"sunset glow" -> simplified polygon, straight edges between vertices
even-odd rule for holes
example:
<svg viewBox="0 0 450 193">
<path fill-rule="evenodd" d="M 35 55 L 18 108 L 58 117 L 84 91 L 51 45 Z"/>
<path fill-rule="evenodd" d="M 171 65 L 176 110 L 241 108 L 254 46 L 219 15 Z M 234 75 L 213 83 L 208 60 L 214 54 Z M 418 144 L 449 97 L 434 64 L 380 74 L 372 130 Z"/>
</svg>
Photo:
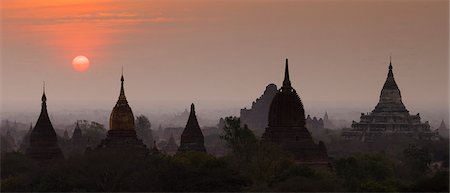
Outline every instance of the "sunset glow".
<svg viewBox="0 0 450 193">
<path fill-rule="evenodd" d="M 83 72 L 87 70 L 88 70 L 89 66 L 90 66 L 90 62 L 88 58 L 84 56 L 78 56 L 74 58 L 72 62 L 72 66 L 75 70 L 79 72 Z"/>
</svg>

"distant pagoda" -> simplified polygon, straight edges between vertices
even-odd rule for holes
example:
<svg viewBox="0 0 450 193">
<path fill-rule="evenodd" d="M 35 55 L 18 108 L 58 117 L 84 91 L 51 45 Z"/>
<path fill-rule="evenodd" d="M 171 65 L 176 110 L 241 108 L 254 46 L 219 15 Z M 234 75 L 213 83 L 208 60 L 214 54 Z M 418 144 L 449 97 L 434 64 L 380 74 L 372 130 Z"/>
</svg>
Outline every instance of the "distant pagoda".
<svg viewBox="0 0 450 193">
<path fill-rule="evenodd" d="M 311 167 L 328 169 L 332 168 L 330 162 L 325 145 L 321 141 L 317 145 L 313 140 L 311 134 L 305 126 L 305 115 L 302 102 L 295 89 L 291 85 L 289 78 L 288 63 L 288 59 L 286 59 L 285 74 L 283 85 L 277 92 L 272 101 L 270 106 L 268 126 L 263 135 L 263 140 L 271 142 L 280 146 L 284 150 L 291 153 L 297 162 Z"/>
<path fill-rule="evenodd" d="M 178 150 L 178 145 L 177 145 L 173 136 L 172 134 L 171 137 L 170 137 L 168 142 L 163 148 L 163 152 L 167 154 L 167 155 L 171 155 L 171 156 L 176 154 Z"/>
<path fill-rule="evenodd" d="M 446 125 L 444 121 L 445 120 L 442 120 L 440 125 L 437 129 L 437 130 L 439 134 L 440 135 L 445 138 L 449 138 L 449 129 Z"/>
<path fill-rule="evenodd" d="M 31 132 L 29 138 L 29 145 L 25 152 L 25 155 L 33 159 L 40 160 L 47 160 L 52 159 L 63 158 L 62 152 L 58 144 L 57 136 L 55 131 L 49 118 L 47 111 L 45 89 L 42 96 L 42 106 L 40 115 L 37 121 L 35 126 Z"/>
<path fill-rule="evenodd" d="M 379 101 L 372 112 L 367 114 L 361 113 L 360 122 L 353 121 L 351 129 L 343 131 L 343 137 L 347 139 L 359 140 L 366 142 L 373 142 L 386 137 L 422 139 L 429 140 L 436 139 L 438 135 L 437 132 L 431 132 L 429 122 L 422 123 L 419 112 L 417 115 L 411 115 L 403 103 L 401 97 L 401 93 L 394 78 L 392 63 L 390 62 L 388 69 L 388 75 L 381 92 Z"/>
<path fill-rule="evenodd" d="M 191 151 L 206 152 L 206 150 L 204 144 L 204 137 L 198 123 L 197 118 L 195 112 L 194 104 L 191 104 L 191 109 L 188 121 L 187 122 L 186 126 L 182 133 L 180 143 L 180 147 L 178 148 L 178 152 L 186 152 Z"/>
<path fill-rule="evenodd" d="M 70 139 L 72 153 L 76 153 L 80 154 L 84 153 L 87 143 L 86 139 L 83 137 L 81 129 L 78 122 L 77 120 L 76 125 L 71 138 Z"/>
<path fill-rule="evenodd" d="M 146 154 L 150 153 L 145 144 L 139 139 L 137 137 L 135 129 L 134 116 L 132 110 L 128 104 L 124 91 L 124 78 L 122 74 L 121 79 L 121 88 L 119 97 L 117 102 L 111 113 L 110 118 L 110 128 L 108 131 L 106 139 L 103 139 L 97 149 L 109 149 L 129 151 L 140 152 Z"/>
</svg>

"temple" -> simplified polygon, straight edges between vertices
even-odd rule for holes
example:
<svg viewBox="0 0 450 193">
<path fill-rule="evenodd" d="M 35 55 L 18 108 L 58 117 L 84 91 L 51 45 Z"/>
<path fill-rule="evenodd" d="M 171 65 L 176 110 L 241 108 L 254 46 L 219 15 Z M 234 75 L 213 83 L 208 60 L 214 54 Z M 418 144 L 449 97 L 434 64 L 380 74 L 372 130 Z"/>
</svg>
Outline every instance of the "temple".
<svg viewBox="0 0 450 193">
<path fill-rule="evenodd" d="M 134 116 L 132 110 L 128 104 L 125 94 L 124 89 L 124 78 L 122 74 L 121 79 L 121 85 L 120 94 L 118 100 L 111 113 L 110 118 L 110 128 L 108 131 L 106 139 L 102 140 L 100 145 L 97 146 L 97 149 L 102 149 L 131 151 L 148 155 L 149 151 L 145 144 L 141 140 L 137 138 L 135 127 Z"/>
<path fill-rule="evenodd" d="M 277 86 L 274 84 L 267 85 L 263 94 L 253 102 L 250 109 L 245 108 L 240 110 L 240 118 L 242 123 L 245 124 L 258 135 L 262 134 L 267 126 L 268 122 L 268 116 L 271 102 L 273 98 L 277 92 Z"/>
<path fill-rule="evenodd" d="M 394 78 L 392 62 L 389 63 L 387 78 L 382 88 L 379 101 L 372 112 L 367 114 L 361 113 L 360 122 L 353 121 L 350 129 L 344 130 L 342 134 L 344 138 L 352 140 L 359 140 L 365 142 L 373 142 L 380 139 L 388 137 L 401 138 L 411 138 L 425 140 L 432 140 L 437 138 L 437 132 L 430 131 L 430 126 L 428 122 L 422 123 L 421 120 L 420 114 L 415 115 L 411 115 L 403 103 L 401 97 L 401 93 Z"/>
<path fill-rule="evenodd" d="M 305 126 L 305 115 L 302 102 L 295 89 L 291 85 L 289 77 L 288 62 L 286 58 L 285 75 L 283 85 L 277 92 L 272 101 L 270 107 L 268 125 L 263 136 L 263 141 L 269 141 L 280 146 L 284 150 L 292 154 L 295 160 L 301 164 L 316 168 L 331 169 L 331 166 L 325 145 L 321 141 L 317 145 L 313 140 L 311 134 Z"/>
<path fill-rule="evenodd" d="M 47 100 L 45 93 L 45 86 L 44 91 L 42 97 L 42 103 L 41 112 L 36 124 L 30 134 L 29 139 L 29 145 L 25 153 L 26 156 L 37 160 L 47 160 L 52 159 L 63 158 L 62 152 L 58 144 L 57 136 L 48 115 L 47 110 L 46 100 Z"/>
<path fill-rule="evenodd" d="M 447 138 L 448 140 L 449 136 L 449 129 L 446 125 L 444 121 L 445 120 L 442 120 L 440 125 L 437 129 L 438 132 L 440 136 L 444 137 L 442 138 Z"/>
<path fill-rule="evenodd" d="M 194 104 L 191 104 L 191 109 L 188 121 L 187 122 L 186 126 L 182 133 L 180 143 L 180 147 L 178 148 L 178 152 L 196 151 L 201 152 L 206 152 L 206 150 L 204 144 L 204 137 L 198 123 L 197 118 L 195 112 Z"/>
<path fill-rule="evenodd" d="M 71 149 L 72 153 L 79 154 L 83 154 L 85 150 L 87 143 L 86 139 L 83 136 L 82 131 L 79 125 L 78 121 L 77 120 L 76 125 L 71 138 L 70 141 Z"/>
<path fill-rule="evenodd" d="M 178 145 L 177 145 L 173 136 L 172 134 L 171 136 L 168 141 L 168 142 L 163 148 L 163 152 L 167 154 L 167 155 L 171 155 L 171 156 L 176 154 L 178 150 Z"/>
<path fill-rule="evenodd" d="M 317 117 L 313 117 L 312 120 L 310 115 L 308 115 L 306 119 L 305 126 L 306 124 L 306 128 L 308 128 L 312 130 L 322 130 L 326 127 L 324 127 L 324 122 L 322 118 L 317 119 Z"/>
</svg>

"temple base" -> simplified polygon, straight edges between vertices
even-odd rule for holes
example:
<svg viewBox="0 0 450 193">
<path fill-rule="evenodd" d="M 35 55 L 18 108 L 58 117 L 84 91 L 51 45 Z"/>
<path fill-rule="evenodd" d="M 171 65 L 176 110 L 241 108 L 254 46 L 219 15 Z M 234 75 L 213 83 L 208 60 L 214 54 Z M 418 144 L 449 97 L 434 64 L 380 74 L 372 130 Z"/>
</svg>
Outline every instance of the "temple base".
<svg viewBox="0 0 450 193">
<path fill-rule="evenodd" d="M 145 144 L 139 139 L 137 137 L 135 130 L 109 130 L 106 138 L 102 140 L 100 145 L 98 145 L 96 149 L 113 149 L 122 150 L 133 151 L 145 154 L 147 155 L 149 152 L 149 150 Z"/>
</svg>

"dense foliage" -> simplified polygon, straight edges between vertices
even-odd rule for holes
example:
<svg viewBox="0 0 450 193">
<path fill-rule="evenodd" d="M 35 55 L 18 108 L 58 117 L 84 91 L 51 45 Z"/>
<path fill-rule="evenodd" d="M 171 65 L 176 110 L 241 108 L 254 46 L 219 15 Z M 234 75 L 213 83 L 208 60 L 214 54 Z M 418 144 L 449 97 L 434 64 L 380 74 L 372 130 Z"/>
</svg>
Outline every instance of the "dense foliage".
<svg viewBox="0 0 450 193">
<path fill-rule="evenodd" d="M 355 153 L 333 158 L 333 171 L 316 170 L 299 164 L 292 160 L 289 154 L 281 150 L 275 145 L 259 140 L 245 125 L 241 125 L 239 118 L 233 117 L 228 117 L 221 138 L 230 150 L 227 156 L 218 158 L 204 153 L 190 152 L 173 156 L 167 156 L 163 154 L 153 154 L 146 156 L 126 151 L 89 151 L 84 155 L 55 160 L 45 163 L 38 163 L 17 152 L 1 154 L 1 191 L 43 191 L 60 192 L 79 191 L 114 192 L 118 191 L 127 192 L 182 192 L 215 191 L 219 192 L 242 191 L 298 192 L 302 191 L 313 192 L 340 192 L 344 191 L 357 192 L 400 192 L 404 191 L 413 192 L 421 191 L 448 192 L 449 188 L 448 157 L 448 141 L 429 142 L 407 146 L 395 156 L 383 152 L 359 154 Z M 90 123 L 87 127 L 93 131 L 102 129 Z"/>
</svg>

